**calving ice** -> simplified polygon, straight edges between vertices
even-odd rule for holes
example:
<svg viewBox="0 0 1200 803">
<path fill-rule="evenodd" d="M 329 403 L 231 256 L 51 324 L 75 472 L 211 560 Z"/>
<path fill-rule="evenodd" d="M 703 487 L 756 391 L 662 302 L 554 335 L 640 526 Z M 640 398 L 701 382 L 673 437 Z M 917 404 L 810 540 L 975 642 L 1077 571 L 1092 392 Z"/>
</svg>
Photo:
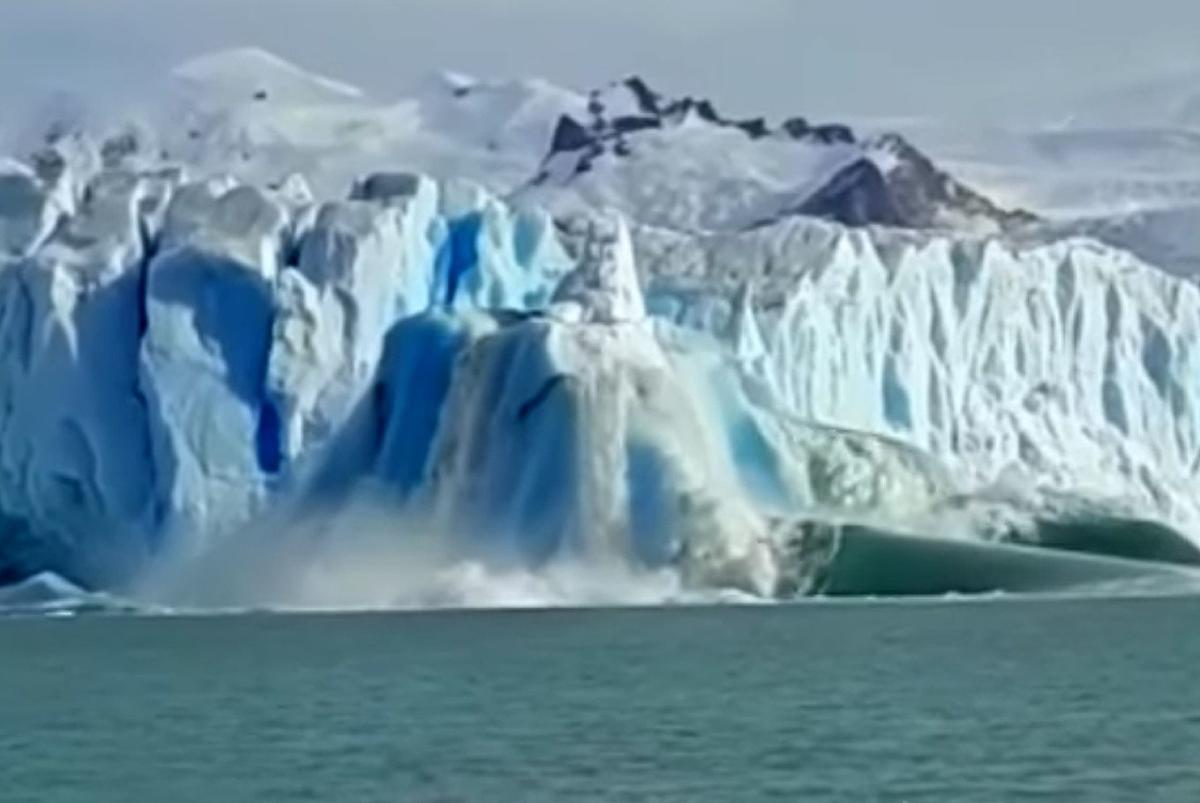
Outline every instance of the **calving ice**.
<svg viewBox="0 0 1200 803">
<path fill-rule="evenodd" d="M 254 51 L 211 57 L 180 70 L 172 122 L 55 129 L 0 173 L 0 582 L 59 575 L 80 586 L 188 605 L 472 604 L 462 577 L 518 578 L 533 599 L 623 601 L 596 590 L 598 576 L 640 601 L 727 593 L 767 599 L 810 594 L 932 593 L 1188 584 L 1199 558 L 1200 510 L 1191 492 L 1200 468 L 1200 288 L 1097 241 L 1052 236 L 1033 214 L 1004 209 L 954 180 L 902 138 L 859 138 L 845 127 L 728 119 L 705 100 L 664 98 L 635 78 L 583 96 L 539 82 L 491 83 L 450 75 L 385 104 Z"/>
</svg>

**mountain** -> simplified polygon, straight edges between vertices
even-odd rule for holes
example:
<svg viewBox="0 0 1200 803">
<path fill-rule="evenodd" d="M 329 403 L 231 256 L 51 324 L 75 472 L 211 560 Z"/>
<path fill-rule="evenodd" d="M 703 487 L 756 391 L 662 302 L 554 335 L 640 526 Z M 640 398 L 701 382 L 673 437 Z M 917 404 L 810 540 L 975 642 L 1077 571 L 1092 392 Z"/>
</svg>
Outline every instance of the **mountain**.
<svg viewBox="0 0 1200 803">
<path fill-rule="evenodd" d="M 1098 217 L 1196 203 L 1200 196 L 1200 141 L 1195 132 L 1180 128 L 1049 126 L 1031 128 L 999 125 L 954 125 L 928 120 L 890 120 L 859 123 L 869 136 L 878 136 L 890 129 L 899 132 L 945 169 L 972 185 L 985 188 L 989 197 L 1002 201 L 1004 206 L 1030 208 L 1042 218 L 1058 222 L 1081 217 Z"/>
<path fill-rule="evenodd" d="M 1200 288 L 1094 239 L 1025 232 L 1031 221 L 972 194 L 900 137 L 860 137 L 844 128 L 727 119 L 702 100 L 669 101 L 633 80 L 581 98 L 538 81 L 486 82 L 457 75 L 434 75 L 404 101 L 387 105 L 244 52 L 232 60 L 251 74 L 231 102 L 225 56 L 185 72 L 218 85 L 175 129 L 56 132 L 33 156 L 0 167 L 0 586 L 49 572 L 85 589 L 116 589 L 166 605 L 324 607 L 459 604 L 462 577 L 568 577 L 592 600 L 597 577 L 615 600 L 786 598 L 813 593 L 928 593 L 1047 590 L 1192 577 L 1200 515 L 1193 491 L 1200 466 L 1200 412 L 1193 345 L 1200 334 Z M 339 176 L 374 163 L 332 192 Z"/>
<path fill-rule="evenodd" d="M 209 172 L 227 172 L 252 183 L 268 184 L 300 172 L 321 196 L 335 194 L 359 175 L 390 164 L 444 179 L 465 175 L 515 202 L 544 206 L 561 213 L 602 206 L 615 208 L 637 223 L 688 231 L 721 231 L 747 228 L 794 215 L 816 216 L 849 224 L 991 232 L 1017 230 L 1036 220 L 1029 212 L 1005 210 L 953 178 L 904 138 L 896 134 L 861 138 L 845 124 L 813 124 L 797 116 L 773 125 L 762 119 L 728 119 L 708 99 L 666 97 L 636 76 L 581 94 L 538 79 L 485 80 L 450 72 L 429 74 L 397 101 L 379 102 L 356 89 L 305 71 L 258 50 L 237 50 L 205 56 L 175 69 L 168 83 L 166 113 L 146 113 L 157 121 L 137 138 L 142 146 Z M 132 139 L 126 131 L 113 136 L 119 151 L 128 151 Z"/>
<path fill-rule="evenodd" d="M 860 140 L 847 125 L 810 123 L 802 117 L 791 117 L 775 128 L 762 118 L 732 119 L 722 115 L 711 101 L 689 97 L 668 100 L 636 75 L 589 94 L 586 116 L 564 114 L 558 119 L 548 152 L 537 175 L 522 194 L 554 208 L 604 205 L 615 207 L 642 223 L 685 231 L 739 230 L 794 216 L 820 217 L 853 226 L 878 225 L 913 228 L 1007 231 L 1031 224 L 1037 219 L 1027 212 L 1003 210 L 949 176 L 899 134 Z M 694 196 L 706 196 L 709 202 L 697 205 Z"/>
<path fill-rule="evenodd" d="M 1200 134 L 1184 128 L 1127 127 L 1089 128 L 1079 124 L 1049 128 L 953 127 L 931 121 L 898 121 L 886 123 L 935 157 L 938 164 L 973 185 L 987 188 L 988 197 L 1001 200 L 1005 206 L 1036 210 L 1039 220 L 1017 229 L 1021 236 L 1054 240 L 1074 235 L 1094 238 L 1138 255 L 1144 260 L 1184 277 L 1198 278 L 1197 264 L 1200 251 L 1192 234 L 1195 211 L 1200 205 Z"/>
<path fill-rule="evenodd" d="M 364 101 L 363 93 L 358 88 L 308 72 L 266 51 L 254 48 L 244 48 L 209 54 L 181 64 L 172 71 L 172 76 L 183 91 L 190 93 L 196 103 L 212 106 L 233 106 L 264 101 L 294 105 L 321 105 Z"/>
</svg>

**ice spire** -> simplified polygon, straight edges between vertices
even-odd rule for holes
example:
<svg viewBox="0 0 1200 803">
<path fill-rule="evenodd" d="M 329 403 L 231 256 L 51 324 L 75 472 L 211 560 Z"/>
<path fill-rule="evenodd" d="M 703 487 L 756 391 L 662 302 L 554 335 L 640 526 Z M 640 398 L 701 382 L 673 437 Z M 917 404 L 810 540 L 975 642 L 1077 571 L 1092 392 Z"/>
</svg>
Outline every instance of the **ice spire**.
<svg viewBox="0 0 1200 803">
<path fill-rule="evenodd" d="M 552 299 L 558 305 L 578 305 L 581 320 L 603 323 L 614 323 L 640 321 L 646 317 L 645 305 L 637 273 L 629 229 L 624 219 L 617 213 L 609 211 L 598 217 L 575 223 L 576 229 L 567 231 L 581 238 L 578 266 L 561 281 Z"/>
<path fill-rule="evenodd" d="M 726 332 L 726 338 L 738 359 L 745 364 L 750 364 L 766 356 L 768 352 L 757 322 L 753 305 L 754 290 L 752 280 L 748 279 L 739 286 L 733 301 L 733 309 Z"/>
</svg>

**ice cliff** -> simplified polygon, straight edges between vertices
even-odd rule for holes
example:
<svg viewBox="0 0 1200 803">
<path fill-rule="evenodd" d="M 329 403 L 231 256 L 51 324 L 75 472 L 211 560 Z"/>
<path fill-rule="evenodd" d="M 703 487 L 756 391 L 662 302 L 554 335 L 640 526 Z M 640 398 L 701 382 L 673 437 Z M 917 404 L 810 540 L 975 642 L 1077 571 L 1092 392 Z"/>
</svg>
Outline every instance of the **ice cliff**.
<svg viewBox="0 0 1200 803">
<path fill-rule="evenodd" d="M 659 565 L 690 559 L 698 570 L 736 573 L 739 585 L 770 593 L 771 555 L 765 514 L 825 501 L 833 486 L 811 466 L 826 446 L 864 441 L 866 453 L 844 460 L 873 475 L 908 462 L 893 480 L 842 489 L 835 496 L 879 501 L 921 462 L 898 446 L 824 432 L 788 419 L 712 340 L 650 319 L 646 314 L 629 228 L 615 214 L 557 225 L 542 212 L 514 210 L 467 184 L 440 185 L 417 176 L 379 174 L 359 182 L 348 201 L 298 206 L 286 195 L 218 179 L 190 181 L 180 171 L 99 173 L 84 183 L 73 204 L 56 202 L 54 183 L 13 169 L 3 271 L 2 476 L 4 574 L 10 578 L 49 568 L 94 585 L 124 580 L 163 550 L 202 549 L 279 506 L 312 504 L 363 477 L 376 479 L 396 494 L 397 504 L 436 518 L 441 529 L 490 544 L 486 550 L 543 562 L 563 550 Z M 914 485 L 931 494 L 933 481 L 918 471 Z"/>
<path fill-rule="evenodd" d="M 726 331 L 759 375 L 796 414 L 828 424 L 888 434 L 939 458 L 969 487 L 1012 491 L 1054 506 L 1074 495 L 1129 511 L 1144 511 L 1193 529 L 1199 509 L 1191 492 L 1200 466 L 1200 400 L 1197 396 L 1197 338 L 1200 334 L 1200 291 L 1124 253 L 1081 238 L 1045 243 L 921 236 L 899 231 L 853 230 L 814 221 L 796 221 L 740 235 L 685 239 L 650 231 L 642 239 L 642 260 L 651 267 L 651 307 L 669 319 L 711 331 Z M 741 287 L 741 305 L 728 302 Z"/>
<path fill-rule="evenodd" d="M 739 225 L 653 227 L 656 216 L 608 209 L 572 190 L 545 209 L 554 181 L 504 197 L 471 181 L 405 172 L 366 172 L 336 195 L 291 173 L 264 183 L 150 159 L 137 146 L 91 149 L 84 137 L 66 137 L 22 163 L 0 162 L 0 587 L 53 571 L 84 588 L 135 588 L 167 564 L 204 564 L 188 583 L 224 589 L 211 567 L 266 588 L 271 569 L 355 540 L 365 528 L 388 544 L 433 542 L 454 560 L 519 571 L 565 565 L 603 567 L 606 576 L 667 572 L 677 586 L 782 598 L 798 594 L 1034 590 L 1173 574 L 1168 564 L 1199 564 L 1200 505 L 1192 494 L 1200 467 L 1200 288 L 1093 240 L 850 227 L 800 214 Z M 295 162 L 299 168 L 337 157 L 333 123 L 364 115 L 358 94 L 283 71 L 237 117 L 241 133 L 271 132 L 301 107 L 331 139 Z M 516 105 L 516 128 L 501 129 L 524 143 L 547 118 L 545 86 L 498 89 L 456 78 L 451 94 L 483 108 L 436 107 L 474 120 L 495 105 Z M 702 142 L 764 138 L 756 125 L 700 116 L 669 135 Z M 194 65 L 193 78 L 242 91 L 220 63 Z M 393 561 L 379 561 L 385 584 L 412 581 Z M 637 172 L 622 155 L 620 187 L 635 192 Z M 270 604 L 272 594 L 208 602 Z M 686 207 L 707 202 L 707 191 L 689 194 Z M 832 152 L 849 146 L 832 130 Z"/>
<path fill-rule="evenodd" d="M 222 179 L 191 180 L 180 171 L 102 171 L 65 194 L 68 166 L 51 179 L 14 167 L 5 173 L 0 444 L 4 576 L 54 570 L 93 585 L 126 581 L 164 552 L 201 551 L 278 510 L 339 503 L 358 482 L 381 488 L 399 514 L 488 559 L 539 565 L 564 557 L 677 569 L 692 583 L 772 595 L 796 586 L 797 555 L 822 543 L 802 521 L 860 521 L 911 527 L 979 501 L 1068 516 L 1087 503 L 1186 527 L 1196 520 L 1188 489 L 1200 455 L 1192 346 L 1200 323 L 1200 291 L 1115 252 L 1084 242 L 1021 246 L 852 230 L 817 222 L 793 222 L 726 238 L 690 239 L 630 228 L 612 213 L 554 222 L 545 213 L 511 208 L 477 187 L 402 174 L 369 175 L 342 201 L 313 204 L 300 192 L 268 191 Z M 960 523 L 962 538 L 996 536 Z"/>
<path fill-rule="evenodd" d="M 120 573 L 168 538 L 225 532 L 255 515 L 339 429 L 375 380 L 385 336 L 398 320 L 432 307 L 515 307 L 544 302 L 570 266 L 545 215 L 513 212 L 466 184 L 444 188 L 414 176 L 375 176 L 344 202 L 297 207 L 285 196 L 218 179 L 188 182 L 179 171 L 144 173 L 106 171 L 85 182 L 78 196 L 59 197 L 59 185 L 13 166 L 0 177 L 5 240 L 2 274 L 3 390 L 0 500 L 6 520 L 3 565 L 10 575 L 44 563 L 90 580 Z"/>
</svg>

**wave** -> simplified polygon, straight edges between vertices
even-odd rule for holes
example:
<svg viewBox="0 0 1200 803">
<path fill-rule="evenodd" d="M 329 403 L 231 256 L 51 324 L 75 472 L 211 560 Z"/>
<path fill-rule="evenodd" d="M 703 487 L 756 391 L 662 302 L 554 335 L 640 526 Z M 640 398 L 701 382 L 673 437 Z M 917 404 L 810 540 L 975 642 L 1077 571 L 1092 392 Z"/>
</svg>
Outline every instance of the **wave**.
<svg viewBox="0 0 1200 803">
<path fill-rule="evenodd" d="M 806 554 L 796 589 L 827 596 L 931 596 L 978 594 L 1111 593 L 1184 590 L 1200 592 L 1200 571 L 1181 565 L 1085 553 L 1082 538 L 1074 541 L 1075 551 L 1015 544 L 934 537 L 895 532 L 868 526 L 811 526 L 803 533 L 797 548 Z"/>
<path fill-rule="evenodd" d="M 675 567 L 648 567 L 616 554 L 593 558 L 567 552 L 551 560 L 531 564 L 520 551 L 492 543 L 478 534 L 448 533 L 429 522 L 399 513 L 394 507 L 372 500 L 358 499 L 336 511 L 305 511 L 302 516 L 274 517 L 204 550 L 174 555 L 137 585 L 130 596 L 158 608 L 181 612 L 283 611 L 288 612 L 647 606 L 751 601 L 751 596 L 721 588 L 688 588 Z"/>
<path fill-rule="evenodd" d="M 133 591 L 132 598 L 158 611 L 226 613 L 252 611 L 298 612 L 627 607 L 781 602 L 820 599 L 953 598 L 967 596 L 1150 596 L 1200 593 L 1200 570 L 1183 564 L 1098 554 L 1111 547 L 1117 521 L 1096 521 L 1097 542 L 1088 544 L 1084 525 L 1073 531 L 1072 549 L 905 532 L 878 526 L 808 521 L 785 523 L 775 529 L 772 547 L 783 570 L 771 594 L 753 595 L 709 577 L 697 578 L 686 571 L 686 555 L 654 568 L 639 562 L 635 554 L 565 552 L 539 564 L 491 545 L 477 534 L 447 533 L 376 501 L 357 500 L 343 509 L 269 521 L 201 552 L 177 556 Z"/>
<path fill-rule="evenodd" d="M 151 608 L 105 593 L 87 591 L 59 575 L 49 572 L 44 572 L 12 585 L 0 587 L 0 617 L 29 616 L 73 616 L 85 614 L 116 613 L 132 613 Z"/>
</svg>

